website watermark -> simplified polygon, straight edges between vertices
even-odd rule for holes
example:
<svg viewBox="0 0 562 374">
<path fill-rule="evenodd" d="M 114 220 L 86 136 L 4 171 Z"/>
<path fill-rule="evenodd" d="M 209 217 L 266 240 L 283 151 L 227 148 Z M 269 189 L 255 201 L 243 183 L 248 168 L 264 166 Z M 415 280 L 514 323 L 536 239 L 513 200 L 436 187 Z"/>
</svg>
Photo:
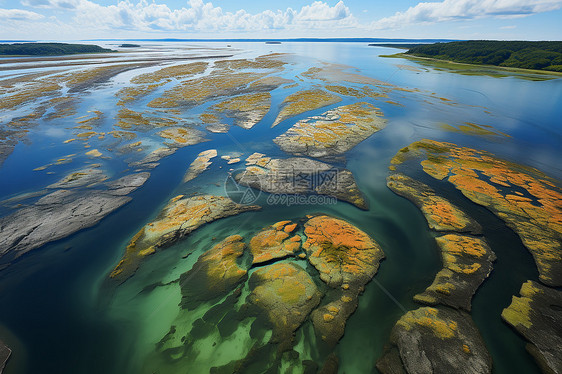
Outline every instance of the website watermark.
<svg viewBox="0 0 562 374">
<path fill-rule="evenodd" d="M 282 205 L 286 206 L 305 205 L 334 205 L 337 203 L 337 199 L 333 196 L 321 195 L 304 195 L 282 194 L 270 194 L 266 200 L 267 204 L 272 205 Z"/>
<path fill-rule="evenodd" d="M 338 183 L 338 169 L 325 169 L 317 170 L 293 168 L 284 168 L 277 170 L 264 170 L 257 167 L 250 167 L 245 169 L 231 170 L 224 183 L 225 194 L 236 203 L 245 205 L 252 204 L 258 201 L 262 194 L 266 195 L 265 202 L 269 205 L 282 205 L 286 206 L 303 205 L 335 205 L 338 199 L 333 196 L 341 189 Z"/>
</svg>

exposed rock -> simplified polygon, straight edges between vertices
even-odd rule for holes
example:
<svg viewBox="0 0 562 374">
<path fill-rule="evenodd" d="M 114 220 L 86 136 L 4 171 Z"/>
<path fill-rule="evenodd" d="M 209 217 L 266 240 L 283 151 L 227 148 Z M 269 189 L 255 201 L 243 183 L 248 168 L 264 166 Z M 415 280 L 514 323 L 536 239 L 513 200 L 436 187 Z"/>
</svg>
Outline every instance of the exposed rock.
<svg viewBox="0 0 562 374">
<path fill-rule="evenodd" d="M 364 286 L 376 273 L 380 262 L 384 257 L 384 253 L 377 243 L 361 230 L 345 221 L 327 216 L 319 216 L 309 219 L 305 224 L 305 234 L 307 238 L 303 246 L 307 253 L 309 261 L 320 273 L 320 278 L 332 288 L 326 297 L 327 302 L 312 313 L 312 318 L 315 329 L 322 340 L 329 345 L 335 345 L 343 335 L 347 319 L 357 308 L 359 295 L 363 290 Z"/>
<path fill-rule="evenodd" d="M 162 131 L 157 134 L 163 138 L 168 139 L 174 141 L 171 145 L 176 147 L 180 147 L 197 144 L 202 142 L 206 140 L 204 137 L 204 133 L 194 128 L 188 127 L 174 127 Z"/>
<path fill-rule="evenodd" d="M 298 265 L 291 263 L 278 263 L 256 270 L 251 276 L 249 282 L 251 290 L 248 301 L 264 311 L 274 331 L 270 342 L 279 343 L 281 351 L 291 347 L 294 333 L 320 301 L 321 295 L 314 282 L 307 272 Z"/>
<path fill-rule="evenodd" d="M 296 229 L 296 224 L 290 221 L 282 221 L 266 228 L 254 236 L 250 241 L 250 250 L 253 257 L 253 264 L 263 263 L 274 259 L 278 259 L 290 256 L 294 256 L 297 251 L 301 248 L 301 237 L 298 235 L 291 236 L 291 233 Z"/>
<path fill-rule="evenodd" d="M 109 276 L 121 283 L 134 274 L 143 258 L 148 255 L 155 253 L 158 249 L 170 246 L 203 225 L 225 217 L 236 215 L 243 212 L 260 209 L 259 206 L 237 204 L 228 198 L 220 196 L 204 195 L 189 197 L 180 195 L 170 200 L 155 220 L 144 226 L 130 241 L 122 259 Z"/>
<path fill-rule="evenodd" d="M 435 238 L 441 250 L 444 268 L 438 272 L 432 284 L 422 293 L 415 296 L 413 300 L 431 305 L 443 304 L 456 308 L 461 308 L 471 311 L 471 300 L 477 289 L 489 275 L 493 268 L 492 262 L 497 258 L 484 239 L 455 234 L 449 234 Z"/>
<path fill-rule="evenodd" d="M 345 284 L 351 286 L 361 287 L 369 281 L 376 273 L 380 262 L 384 257 L 384 253 L 378 244 L 364 232 L 346 221 L 325 215 L 310 218 L 305 224 L 305 234 L 307 238 L 303 246 L 307 253 L 310 262 L 320 273 L 320 278 L 332 288 L 339 287 Z"/>
<path fill-rule="evenodd" d="M 540 280 L 547 285 L 562 286 L 562 204 L 562 190 L 559 182 L 536 169 L 497 158 L 491 153 L 458 146 L 454 144 L 429 140 L 422 140 L 402 149 L 392 160 L 393 168 L 410 159 L 422 159 L 421 164 L 425 172 L 439 180 L 446 179 L 464 194 L 468 199 L 489 209 L 517 233 L 534 258 L 540 275 Z"/>
<path fill-rule="evenodd" d="M 6 364 L 10 357 L 12 352 L 11 349 L 0 340 L 0 374 L 2 374 L 3 371 L 6 365 Z"/>
<path fill-rule="evenodd" d="M 203 302 L 211 301 L 215 299 L 220 298 L 232 291 L 238 284 L 246 278 L 247 271 L 237 264 L 237 259 L 242 256 L 245 246 L 242 236 L 234 235 L 225 239 L 203 254 L 193 266 L 191 270 L 185 273 L 180 276 L 180 283 L 182 295 L 182 307 L 188 309 L 193 309 Z"/>
<path fill-rule="evenodd" d="M 216 123 L 211 123 L 213 124 L 209 124 L 204 128 L 210 132 L 215 133 L 227 133 L 230 127 L 228 124 Z"/>
<path fill-rule="evenodd" d="M 348 202 L 362 209 L 367 209 L 367 204 L 352 175 L 349 170 L 336 168 L 329 164 L 310 159 L 304 158 L 272 159 L 256 152 L 246 159 L 246 170 L 234 176 L 237 183 L 274 194 L 309 194 L 313 193 L 335 197 L 339 200 Z"/>
<path fill-rule="evenodd" d="M 62 188 L 71 188 L 82 187 L 96 184 L 104 181 L 108 178 L 101 169 L 97 168 L 89 168 L 85 169 L 82 169 L 75 172 L 69 174 L 59 181 L 46 187 L 51 189 Z"/>
<path fill-rule="evenodd" d="M 130 163 L 128 167 L 141 167 L 152 168 L 158 165 L 157 161 L 159 161 L 163 158 L 168 156 L 176 152 L 177 148 L 167 147 L 162 147 L 154 150 L 149 154 L 139 161 Z"/>
<path fill-rule="evenodd" d="M 338 103 L 342 100 L 339 96 L 335 95 L 319 89 L 313 89 L 315 90 L 300 91 L 288 96 L 283 102 L 281 110 L 272 125 L 274 127 L 281 122 L 287 119 L 309 111 Z"/>
<path fill-rule="evenodd" d="M 80 230 L 94 225 L 107 215 L 131 200 L 128 196 L 118 196 L 100 191 L 91 191 L 81 194 L 63 190 L 58 190 L 42 198 L 35 205 L 23 208 L 6 217 L 0 218 L 0 257 L 12 252 L 18 257 L 29 251 L 40 247 L 45 244 L 65 237 Z"/>
<path fill-rule="evenodd" d="M 386 126 L 386 120 L 382 118 L 382 113 L 371 104 L 363 102 L 339 107 L 328 111 L 320 116 L 315 116 L 298 122 L 283 134 L 274 139 L 275 143 L 279 145 L 283 151 L 299 156 L 306 156 L 318 158 L 323 158 L 341 155 Z"/>
<path fill-rule="evenodd" d="M 536 282 L 528 281 L 522 285 L 520 292 L 521 297 L 513 297 L 512 302 L 502 313 L 502 318 L 530 342 L 527 346 L 527 350 L 533 356 L 544 373 L 562 373 L 562 291 L 543 286 Z"/>
<path fill-rule="evenodd" d="M 265 115 L 269 112 L 271 104 L 271 94 L 268 92 L 259 92 L 230 98 L 214 105 L 212 108 L 217 111 L 223 113 L 226 117 L 234 119 L 234 124 L 245 129 L 250 129 L 255 125 L 262 120 Z"/>
<path fill-rule="evenodd" d="M 183 179 L 184 184 L 185 183 L 195 178 L 208 168 L 211 164 L 211 159 L 217 156 L 217 152 L 216 149 L 212 149 L 205 151 L 201 152 L 197 157 L 191 164 Z"/>
<path fill-rule="evenodd" d="M 107 183 L 108 189 L 107 193 L 114 195 L 127 195 L 141 186 L 147 181 L 150 176 L 150 172 L 141 172 L 143 173 L 132 174 L 125 176 L 113 181 Z"/>
<path fill-rule="evenodd" d="M 432 230 L 441 231 L 468 232 L 475 234 L 481 233 L 482 229 L 478 223 L 453 204 L 440 196 L 436 195 L 435 191 L 428 186 L 403 174 L 392 174 L 387 179 L 387 186 L 395 193 L 413 202 L 422 212 Z"/>
<path fill-rule="evenodd" d="M 95 157 L 99 157 L 102 156 L 102 153 L 96 149 L 94 149 L 87 152 L 86 153 L 87 156 Z"/>
<path fill-rule="evenodd" d="M 479 333 L 477 328 L 471 318 L 467 313 L 447 308 L 439 308 L 424 307 L 408 312 L 400 318 L 392 330 L 391 335 L 391 344 L 393 345 L 377 363 L 377 368 L 384 374 L 405 372 L 411 374 L 450 373 L 477 374 L 491 373 L 492 367 L 492 360 Z M 399 353 L 400 361 L 396 356 L 396 347 Z"/>
</svg>

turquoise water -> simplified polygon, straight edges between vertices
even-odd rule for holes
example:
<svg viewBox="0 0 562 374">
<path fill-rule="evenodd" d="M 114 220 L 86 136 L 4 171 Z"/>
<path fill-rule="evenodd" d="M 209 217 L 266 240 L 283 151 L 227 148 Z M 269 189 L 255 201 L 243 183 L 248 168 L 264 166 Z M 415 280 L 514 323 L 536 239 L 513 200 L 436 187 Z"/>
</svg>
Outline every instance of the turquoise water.
<svg viewBox="0 0 562 374">
<path fill-rule="evenodd" d="M 298 220 L 308 214 L 322 212 L 344 218 L 377 239 L 387 256 L 360 298 L 358 311 L 348 320 L 346 332 L 336 350 L 340 358 L 340 373 L 375 373 L 374 364 L 382 352 L 394 323 L 405 311 L 418 307 L 411 298 L 430 284 L 441 266 L 439 253 L 421 213 L 409 202 L 393 194 L 386 186 L 387 167 L 392 156 L 402 147 L 424 138 L 448 141 L 495 153 L 500 157 L 535 167 L 561 180 L 560 147 L 562 136 L 562 80 L 532 81 L 511 77 L 466 76 L 430 69 L 420 72 L 404 69 L 396 64 L 416 66 L 415 62 L 378 57 L 394 50 L 350 43 L 284 43 L 276 46 L 257 43 L 230 43 L 244 59 L 272 52 L 294 53 L 296 61 L 281 75 L 290 79 L 323 61 L 348 65 L 365 75 L 417 92 L 390 92 L 390 98 L 403 106 L 374 101 L 388 120 L 387 127 L 352 149 L 341 163 L 352 171 L 371 208 L 365 212 L 345 203 L 322 206 L 267 206 L 264 194 L 259 198 L 264 210 L 223 219 L 202 227 L 183 241 L 147 259 L 135 276 L 118 288 L 107 282 L 107 275 L 118 262 L 128 241 L 142 226 L 154 218 L 172 196 L 200 192 L 224 194 L 222 184 L 229 166 L 216 159 L 210 169 L 188 184 L 181 185 L 181 179 L 190 162 L 203 150 L 217 148 L 220 154 L 243 151 L 246 156 L 256 151 L 283 158 L 284 154 L 271 140 L 298 120 L 324 112 L 325 108 L 285 121 L 273 129 L 269 128 L 284 96 L 319 83 L 304 81 L 296 88 L 274 90 L 272 111 L 250 131 L 233 126 L 227 134 L 205 134 L 210 141 L 181 149 L 161 161 L 146 184 L 130 196 L 134 199 L 95 226 L 27 254 L 0 273 L 0 326 L 11 333 L 1 335 L 15 350 L 6 373 L 126 373 L 148 372 L 156 344 L 169 331 L 171 324 L 180 324 L 185 331 L 210 306 L 178 315 L 180 294 L 177 282 L 142 292 L 150 284 L 172 282 L 193 265 L 199 255 L 226 236 L 238 233 L 248 239 L 257 230 L 284 219 Z M 493 272 L 473 300 L 473 316 L 493 357 L 495 373 L 539 372 L 524 348 L 524 341 L 500 320 L 499 315 L 526 279 L 539 279 L 533 260 L 516 235 L 486 210 L 467 201 L 456 191 L 428 180 L 482 224 L 487 238 L 498 259 Z M 92 109 L 104 111 L 104 119 L 96 131 L 111 131 L 117 111 L 115 92 L 140 71 L 122 73 L 106 84 L 82 94 L 77 116 L 40 122 L 0 167 L 0 200 L 21 192 L 37 191 L 87 162 L 100 162 L 85 157 L 82 142 L 61 143 L 70 137 L 77 117 Z M 252 321 L 243 321 L 230 339 L 213 346 L 216 336 L 210 335 L 198 342 L 201 351 L 198 369 L 204 373 L 213 364 L 223 364 L 244 355 L 252 342 L 247 336 Z M 443 131 L 440 124 L 460 125 L 466 122 L 488 125 L 511 136 L 478 137 Z M 102 160 L 104 170 L 113 178 L 125 173 L 128 160 L 138 160 L 142 155 L 116 155 Z M 298 350 L 303 357 L 317 358 L 314 340 L 305 328 L 297 334 Z M 31 170 L 74 152 L 73 161 L 38 172 Z M 140 109 L 174 82 L 130 106 Z M 204 108 L 194 108 L 181 115 L 187 122 L 194 121 Z M 156 149 L 154 129 L 137 136 Z M 91 141 L 92 148 L 110 147 L 110 139 Z M 178 367 L 161 365 L 162 372 L 177 372 Z M 346 98 L 335 106 L 357 101 Z M 213 47 L 225 47 L 224 43 L 211 43 Z M 180 47 L 171 42 L 166 48 Z"/>
</svg>

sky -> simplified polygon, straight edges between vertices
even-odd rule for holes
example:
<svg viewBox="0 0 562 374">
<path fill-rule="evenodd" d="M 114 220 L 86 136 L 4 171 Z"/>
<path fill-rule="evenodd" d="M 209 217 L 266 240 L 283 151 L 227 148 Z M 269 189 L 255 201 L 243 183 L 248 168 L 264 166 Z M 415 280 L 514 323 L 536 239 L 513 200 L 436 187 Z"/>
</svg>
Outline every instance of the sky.
<svg viewBox="0 0 562 374">
<path fill-rule="evenodd" d="M 255 0 L 96 0 L 0 0 L 0 40 L 71 40 L 113 38 L 241 38 L 350 37 L 532 40 L 562 40 L 562 0 L 450 0 L 421 2 L 414 0 L 352 0 L 318 1 L 287 0 L 283 1 Z"/>
</svg>

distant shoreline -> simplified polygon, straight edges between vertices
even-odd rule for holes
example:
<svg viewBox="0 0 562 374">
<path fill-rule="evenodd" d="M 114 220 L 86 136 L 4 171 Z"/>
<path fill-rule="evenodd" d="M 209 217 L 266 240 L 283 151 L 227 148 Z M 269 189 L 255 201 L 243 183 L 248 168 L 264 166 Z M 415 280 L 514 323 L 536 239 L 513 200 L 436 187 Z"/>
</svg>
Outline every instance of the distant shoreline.
<svg viewBox="0 0 562 374">
<path fill-rule="evenodd" d="M 380 55 L 380 57 L 391 58 L 403 58 L 415 61 L 423 61 L 444 64 L 436 67 L 442 67 L 447 68 L 446 63 L 458 67 L 465 67 L 477 70 L 478 67 L 509 73 L 531 74 L 536 74 L 553 76 L 557 78 L 562 78 L 562 72 L 559 72 L 544 70 L 505 67 L 494 65 L 477 64 L 461 63 L 453 61 L 418 56 L 401 53 L 390 55 Z"/>
</svg>

